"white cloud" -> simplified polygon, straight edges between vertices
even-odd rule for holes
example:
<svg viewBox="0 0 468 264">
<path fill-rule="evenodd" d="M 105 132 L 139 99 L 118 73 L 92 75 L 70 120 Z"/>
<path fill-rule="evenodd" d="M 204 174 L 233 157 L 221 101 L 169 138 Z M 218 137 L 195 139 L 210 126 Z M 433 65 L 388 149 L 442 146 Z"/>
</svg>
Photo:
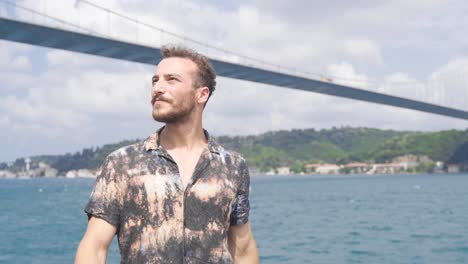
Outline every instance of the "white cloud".
<svg viewBox="0 0 468 264">
<path fill-rule="evenodd" d="M 350 63 L 346 62 L 342 62 L 338 64 L 332 64 L 328 66 L 327 76 L 331 76 L 330 77 L 334 83 L 365 89 L 371 87 L 369 78 L 366 75 L 357 73 L 354 68 Z"/>
<path fill-rule="evenodd" d="M 452 60 L 437 69 L 430 75 L 429 82 L 429 88 L 433 94 L 433 98 L 428 99 L 432 101 L 437 101 L 440 103 L 448 106 L 460 108 L 468 111 L 468 105 L 467 107 L 468 97 L 468 57 L 461 57 Z"/>
<path fill-rule="evenodd" d="M 41 127 L 42 129 L 35 132 L 39 133 L 48 133 L 53 130 L 63 127 L 64 128 L 76 128 L 86 124 L 88 120 L 84 115 L 74 112 L 68 109 L 55 108 L 42 102 L 37 102 L 29 98 L 27 99 L 19 99 L 13 96 L 9 96 L 0 99 L 0 106 L 3 110 L 1 111 L 7 114 L 7 119 L 12 120 L 12 125 L 20 128 L 29 127 Z"/>
<path fill-rule="evenodd" d="M 28 70 L 31 68 L 31 64 L 28 57 L 24 56 L 18 56 L 11 61 L 11 65 L 12 69 L 17 70 L 23 71 L 24 70 Z"/>
<path fill-rule="evenodd" d="M 56 89 L 56 101 L 61 99 L 61 103 L 68 105 L 78 110 L 91 113 L 96 112 L 124 113 L 139 112 L 144 112 L 149 106 L 150 97 L 149 74 L 135 73 L 129 73 L 124 76 L 112 73 L 96 72 L 86 72 L 86 73 L 73 79 L 69 79 L 63 88 L 63 93 Z"/>
<path fill-rule="evenodd" d="M 10 96 L 0 98 L 1 110 L 11 117 L 14 123 L 32 123 L 43 124 L 54 129 L 58 128 L 69 129 L 80 127 L 84 125 L 91 125 L 92 115 L 96 113 L 138 113 L 142 114 L 150 110 L 149 101 L 149 87 L 143 84 L 147 78 L 141 74 L 127 74 L 124 78 L 117 74 L 94 72 L 87 72 L 82 75 L 76 76 L 71 79 L 64 80 L 62 85 L 53 85 L 57 82 L 46 77 L 41 79 L 42 84 L 29 89 L 27 95 L 22 97 Z M 53 72 L 49 75 L 61 74 L 58 72 Z"/>
<path fill-rule="evenodd" d="M 7 16 L 6 5 L 7 4 L 0 4 L 0 15 L 5 17 Z"/>
<path fill-rule="evenodd" d="M 397 96 L 416 100 L 421 101 L 427 101 L 429 93 L 427 85 L 427 82 L 419 81 L 415 79 L 411 78 L 405 73 L 398 72 L 400 73 L 395 73 L 385 76 L 383 83 L 378 89 L 381 92 Z"/>
<path fill-rule="evenodd" d="M 4 41 L 0 41 L 0 65 L 2 66 L 8 64 L 10 59 L 9 52 L 9 51 L 5 42 Z"/>
<path fill-rule="evenodd" d="M 366 39 L 351 39 L 344 42 L 346 51 L 352 56 L 356 58 L 360 62 L 366 62 L 370 64 L 381 65 L 383 62 L 381 54 L 380 49 L 377 44 L 370 40 Z"/>
<path fill-rule="evenodd" d="M 52 55 L 55 59 L 49 69 L 43 73 L 35 76 L 27 73 L 19 74 L 15 72 L 5 74 L 12 78 L 4 78 L 2 86 L 8 88 L 0 98 L 0 108 L 5 120 L 9 120 L 9 127 L 13 130 L 22 129 L 37 130 L 37 134 L 54 135 L 80 127 L 82 131 L 87 130 L 86 126 L 94 126 L 96 121 L 93 115 L 97 113 L 141 113 L 150 108 L 149 103 L 150 91 L 149 83 L 151 72 L 141 70 L 146 67 L 132 63 L 120 63 L 123 67 L 116 66 L 108 61 L 94 64 L 96 57 L 79 55 L 75 53 L 65 52 L 57 52 L 58 56 Z M 21 93 L 14 87 L 21 87 Z M 25 67 L 21 72 L 27 71 Z M 115 67 L 118 71 L 112 71 Z"/>
<path fill-rule="evenodd" d="M 315 122 L 314 118 L 310 118 L 316 113 L 320 112 L 323 107 L 330 101 L 330 97 L 307 92 L 242 81 L 236 81 L 225 78 L 219 79 L 219 87 L 208 104 L 206 111 L 206 122 L 217 134 L 240 134 L 259 133 L 274 129 L 287 129 L 291 127 L 311 127 Z"/>
<path fill-rule="evenodd" d="M 31 63 L 27 55 L 30 49 L 29 45 L 22 44 L 18 44 L 12 45 L 12 42 L 5 41 L 1 40 L 0 43 L 0 69 L 3 71 L 18 71 L 29 70 L 31 67 Z"/>
<path fill-rule="evenodd" d="M 0 116 L 0 126 L 8 127 L 7 126 L 9 125 L 10 121 L 9 117 L 7 116 Z"/>
</svg>

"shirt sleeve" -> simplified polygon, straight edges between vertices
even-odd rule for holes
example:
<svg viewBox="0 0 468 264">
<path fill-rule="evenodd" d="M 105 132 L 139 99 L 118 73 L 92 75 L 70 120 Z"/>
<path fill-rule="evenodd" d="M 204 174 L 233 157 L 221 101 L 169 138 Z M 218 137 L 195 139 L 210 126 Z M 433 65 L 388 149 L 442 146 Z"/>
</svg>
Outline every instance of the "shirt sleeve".
<svg viewBox="0 0 468 264">
<path fill-rule="evenodd" d="M 122 196 L 120 185 L 116 176 L 115 165 L 111 158 L 108 156 L 103 164 L 101 172 L 97 178 L 86 207 L 84 211 L 88 214 L 88 219 L 92 216 L 100 218 L 115 226 L 118 226 L 120 222 L 120 215 Z"/>
<path fill-rule="evenodd" d="M 239 171 L 240 181 L 238 190 L 233 207 L 231 211 L 230 220 L 230 225 L 238 225 L 247 223 L 248 221 L 250 209 L 249 199 L 250 185 L 250 177 L 246 162 L 242 160 L 239 167 Z"/>
</svg>

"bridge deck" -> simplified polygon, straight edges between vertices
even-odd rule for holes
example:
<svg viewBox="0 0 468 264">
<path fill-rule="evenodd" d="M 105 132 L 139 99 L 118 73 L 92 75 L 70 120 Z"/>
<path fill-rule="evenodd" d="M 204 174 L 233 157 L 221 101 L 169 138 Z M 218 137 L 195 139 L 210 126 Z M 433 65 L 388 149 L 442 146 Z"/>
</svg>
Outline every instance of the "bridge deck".
<svg viewBox="0 0 468 264">
<path fill-rule="evenodd" d="M 159 48 L 145 46 L 74 32 L 33 24 L 18 21 L 4 18 L 0 18 L 0 39 L 59 49 L 89 54 L 111 58 L 154 65 L 161 59 Z M 213 64 L 219 76 L 262 83 L 277 86 L 319 93 L 397 107 L 410 109 L 457 118 L 468 120 L 468 112 L 456 109 L 423 102 L 359 89 L 331 83 L 306 78 L 278 72 L 212 59 Z"/>
</svg>

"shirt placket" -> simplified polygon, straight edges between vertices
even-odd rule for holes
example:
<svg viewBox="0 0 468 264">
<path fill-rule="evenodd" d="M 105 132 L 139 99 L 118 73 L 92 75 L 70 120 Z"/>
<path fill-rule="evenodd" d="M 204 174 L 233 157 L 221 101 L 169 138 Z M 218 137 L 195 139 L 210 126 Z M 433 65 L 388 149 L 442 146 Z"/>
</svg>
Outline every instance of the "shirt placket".
<svg viewBox="0 0 468 264">
<path fill-rule="evenodd" d="M 203 172 L 208 165 L 209 164 L 208 155 L 209 151 L 206 148 L 201 155 L 194 169 L 194 171 L 190 180 L 186 187 L 185 192 L 184 190 L 183 207 L 183 247 L 184 259 L 184 263 L 186 263 L 186 257 L 193 257 L 193 253 L 192 249 L 187 249 L 186 246 L 186 220 L 191 218 L 186 216 L 186 200 L 187 196 L 190 192 L 191 189 L 196 182 L 200 177 Z"/>
<path fill-rule="evenodd" d="M 201 175 L 204 170 L 209 164 L 209 157 L 208 153 L 210 153 L 209 148 L 206 148 L 202 153 L 195 167 L 191 177 L 183 193 L 183 200 L 182 204 L 183 208 L 183 264 L 187 263 L 187 257 L 193 257 L 193 250 L 187 250 L 186 245 L 186 219 L 187 221 L 186 212 L 186 198 L 192 187 L 196 182 Z M 157 153 L 165 158 L 171 162 L 172 162 L 175 167 L 177 174 L 179 178 L 178 184 L 180 184 L 183 190 L 183 186 L 182 181 L 179 169 L 177 164 L 174 160 L 166 150 L 161 148 L 157 148 Z"/>
</svg>

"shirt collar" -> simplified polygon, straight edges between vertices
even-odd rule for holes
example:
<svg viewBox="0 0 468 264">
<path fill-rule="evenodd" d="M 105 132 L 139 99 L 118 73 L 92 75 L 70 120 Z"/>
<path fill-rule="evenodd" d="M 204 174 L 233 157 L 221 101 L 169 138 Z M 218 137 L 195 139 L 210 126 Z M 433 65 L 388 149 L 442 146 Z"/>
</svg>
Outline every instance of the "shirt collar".
<svg viewBox="0 0 468 264">
<path fill-rule="evenodd" d="M 161 132 L 164 128 L 164 126 L 160 128 L 155 132 L 148 137 L 144 142 L 145 150 L 148 151 L 154 151 L 162 153 L 165 153 L 166 151 L 162 146 L 159 141 L 159 136 Z M 208 150 L 212 153 L 215 153 L 220 154 L 221 151 L 222 153 L 222 147 L 215 141 L 213 137 L 210 136 L 208 132 L 204 128 L 204 133 L 208 141 L 207 146 Z"/>
</svg>

